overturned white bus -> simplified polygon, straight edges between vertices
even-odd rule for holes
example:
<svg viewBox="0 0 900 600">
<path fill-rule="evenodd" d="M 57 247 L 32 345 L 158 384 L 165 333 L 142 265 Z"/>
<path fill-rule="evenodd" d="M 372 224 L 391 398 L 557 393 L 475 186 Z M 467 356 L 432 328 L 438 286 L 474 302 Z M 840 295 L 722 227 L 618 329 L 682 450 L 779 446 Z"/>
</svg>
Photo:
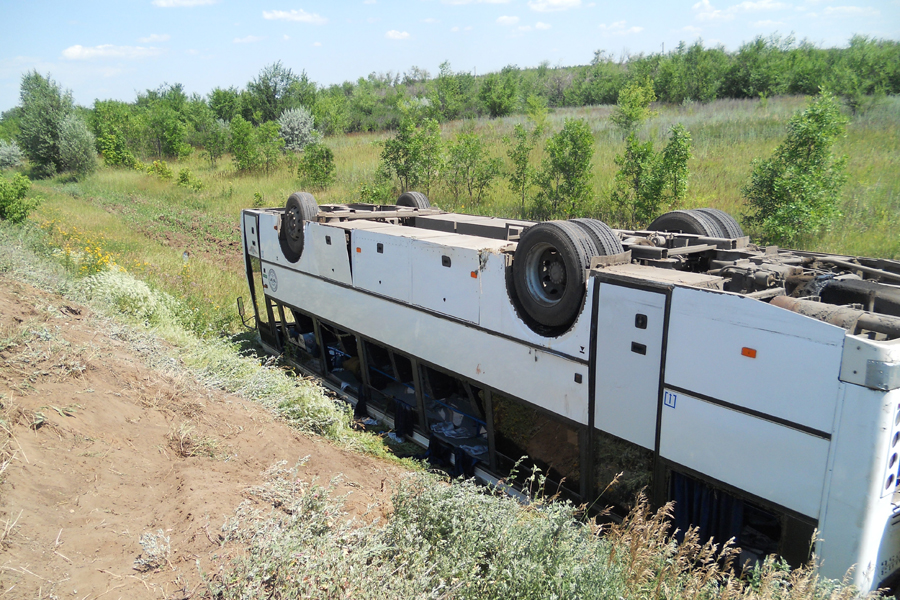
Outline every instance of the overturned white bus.
<svg viewBox="0 0 900 600">
<path fill-rule="evenodd" d="M 504 476 L 519 458 L 527 455 L 563 493 L 584 503 L 626 505 L 643 488 L 657 505 L 675 499 L 675 526 L 698 525 L 702 534 L 723 541 L 733 537 L 749 559 L 777 552 L 795 564 L 807 559 L 814 530 L 823 575 L 840 578 L 854 564 L 853 582 L 864 591 L 892 583 L 900 562 L 900 262 L 752 246 L 733 217 L 714 209 L 676 211 L 659 217 L 646 231 L 614 230 L 591 218 L 543 223 L 447 213 L 431 207 L 425 195 L 407 191 L 394 206 L 364 204 L 318 205 L 309 193 L 292 194 L 285 208 L 243 210 L 241 221 L 246 269 L 259 336 L 266 349 L 321 377 L 357 405 L 423 446 L 450 470 L 489 479 Z M 619 483 L 603 493 L 609 482 L 620 472 Z"/>
</svg>

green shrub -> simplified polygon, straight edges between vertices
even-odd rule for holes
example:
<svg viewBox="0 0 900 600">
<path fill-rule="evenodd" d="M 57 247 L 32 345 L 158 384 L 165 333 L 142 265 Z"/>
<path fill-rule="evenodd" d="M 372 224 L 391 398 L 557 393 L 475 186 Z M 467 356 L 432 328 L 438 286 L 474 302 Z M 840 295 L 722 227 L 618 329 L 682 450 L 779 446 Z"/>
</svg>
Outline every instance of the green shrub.
<svg viewBox="0 0 900 600">
<path fill-rule="evenodd" d="M 15 174 L 10 180 L 0 175 L 0 219 L 7 220 L 13 223 L 18 223 L 24 221 L 30 211 L 37 206 L 37 201 L 26 199 L 26 195 L 31 183 L 28 178 L 20 174 Z"/>
<path fill-rule="evenodd" d="M 203 182 L 198 178 L 187 168 L 184 168 L 179 171 L 178 176 L 176 181 L 177 185 L 190 189 L 196 192 L 201 191 L 204 187 Z"/>
<path fill-rule="evenodd" d="M 146 170 L 147 174 L 155 175 L 164 180 L 171 180 L 174 176 L 172 171 L 164 160 L 154 160 L 152 164 Z"/>
<path fill-rule="evenodd" d="M 469 205 L 476 205 L 481 203 L 484 193 L 490 189 L 495 178 L 500 174 L 501 162 L 499 158 L 490 156 L 483 138 L 474 132 L 458 134 L 455 142 L 449 145 L 446 166 L 446 181 L 458 202 L 462 195 L 467 196 Z"/>
<path fill-rule="evenodd" d="M 322 137 L 314 128 L 314 118 L 310 111 L 301 106 L 284 111 L 278 120 L 280 134 L 284 141 L 284 147 L 291 151 L 298 152 L 303 150 L 308 146 L 320 142 Z"/>
<path fill-rule="evenodd" d="M 767 160 L 754 159 L 751 179 L 742 191 L 753 212 L 747 218 L 747 222 L 759 228 L 759 233 L 765 242 L 790 243 L 802 235 L 815 232 L 827 226 L 839 215 L 838 202 L 841 189 L 847 178 L 844 171 L 848 157 L 835 157 L 831 151 L 835 141 L 843 135 L 847 119 L 842 115 L 839 102 L 833 95 L 823 92 L 809 103 L 806 109 L 794 115 L 789 122 L 785 139 Z"/>
<path fill-rule="evenodd" d="M 335 181 L 335 164 L 333 151 L 325 145 L 320 143 L 316 143 L 307 146 L 300 158 L 297 174 L 305 186 L 321 189 L 325 189 Z"/>
<path fill-rule="evenodd" d="M 592 175 L 592 159 L 594 151 L 594 141 L 590 128 L 583 119 L 566 119 L 563 129 L 545 143 L 545 158 L 535 179 L 539 189 L 534 208 L 535 217 L 541 219 L 566 218 L 582 214 L 594 194 L 591 183 Z"/>
</svg>

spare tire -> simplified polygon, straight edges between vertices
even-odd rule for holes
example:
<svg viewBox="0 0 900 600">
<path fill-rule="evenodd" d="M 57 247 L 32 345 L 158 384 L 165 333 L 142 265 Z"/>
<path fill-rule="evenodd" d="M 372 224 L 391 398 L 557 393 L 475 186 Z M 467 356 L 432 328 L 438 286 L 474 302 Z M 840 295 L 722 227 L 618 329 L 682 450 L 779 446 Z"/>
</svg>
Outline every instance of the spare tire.
<svg viewBox="0 0 900 600">
<path fill-rule="evenodd" d="M 593 240 L 597 248 L 598 252 L 597 256 L 608 256 L 623 253 L 624 249 L 619 238 L 608 225 L 601 221 L 596 219 L 582 218 L 571 219 L 571 221 L 583 229 Z"/>
<path fill-rule="evenodd" d="M 590 264 L 591 257 L 597 255 L 599 251 L 593 241 L 579 225 L 565 221 L 550 221 L 531 226 L 522 234 L 515 253 L 512 268 L 512 277 L 515 295 L 519 306 L 527 316 L 539 325 L 547 328 L 566 329 L 574 322 L 582 307 L 586 288 L 586 272 Z"/>
<path fill-rule="evenodd" d="M 410 207 L 420 209 L 428 208 L 431 206 L 427 197 L 422 193 L 415 191 L 409 191 L 400 195 L 395 203 L 398 206 Z"/>
<path fill-rule="evenodd" d="M 716 238 L 726 237 L 725 232 L 721 230 L 717 222 L 708 215 L 701 212 L 685 210 L 676 210 L 664 214 L 656 218 L 646 229 L 653 231 L 659 231 L 678 232 Z"/>
<path fill-rule="evenodd" d="M 304 243 L 304 222 L 314 220 L 318 213 L 318 205 L 315 199 L 311 194 L 304 192 L 295 192 L 289 196 L 282 219 L 282 224 L 279 234 L 279 240 L 283 254 L 292 263 L 297 262 L 302 254 Z"/>
<path fill-rule="evenodd" d="M 701 208 L 694 211 L 704 213 L 718 223 L 720 230 L 724 233 L 724 237 L 732 239 L 743 237 L 744 235 L 742 228 L 735 218 L 728 213 L 719 209 L 709 208 Z"/>
</svg>

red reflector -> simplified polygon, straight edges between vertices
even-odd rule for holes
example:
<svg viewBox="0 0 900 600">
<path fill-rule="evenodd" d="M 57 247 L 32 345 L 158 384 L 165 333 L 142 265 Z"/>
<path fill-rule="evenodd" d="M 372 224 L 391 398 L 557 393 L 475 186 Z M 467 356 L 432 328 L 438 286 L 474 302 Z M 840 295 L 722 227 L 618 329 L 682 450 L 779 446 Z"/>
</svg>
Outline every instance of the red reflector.
<svg viewBox="0 0 900 600">
<path fill-rule="evenodd" d="M 471 278 L 477 278 L 477 271 L 472 271 L 471 274 Z"/>
<path fill-rule="evenodd" d="M 359 247 L 357 247 L 356 250 L 357 253 L 361 253 L 361 248 Z"/>
<path fill-rule="evenodd" d="M 743 356 L 755 359 L 757 355 L 757 351 L 753 348 L 743 347 L 741 353 Z"/>
</svg>

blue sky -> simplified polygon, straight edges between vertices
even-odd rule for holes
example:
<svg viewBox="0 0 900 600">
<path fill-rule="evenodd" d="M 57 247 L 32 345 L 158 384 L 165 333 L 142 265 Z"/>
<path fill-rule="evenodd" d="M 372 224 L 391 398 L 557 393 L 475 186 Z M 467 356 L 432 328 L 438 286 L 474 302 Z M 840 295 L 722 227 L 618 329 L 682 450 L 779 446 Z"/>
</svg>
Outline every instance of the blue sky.
<svg viewBox="0 0 900 600">
<path fill-rule="evenodd" d="M 166 83 L 182 83 L 188 92 L 206 94 L 215 87 L 244 86 L 266 65 L 279 60 L 297 73 L 303 70 L 318 84 L 338 83 L 376 72 L 403 72 L 415 65 L 434 74 L 446 59 L 456 71 L 490 72 L 507 65 L 534 66 L 545 60 L 552 65 L 587 64 L 596 50 L 603 49 L 615 55 L 671 49 L 681 40 L 691 42 L 701 37 L 706 45 L 722 44 L 731 51 L 757 35 L 788 34 L 825 46 L 844 46 L 853 33 L 900 40 L 900 0 L 694 0 L 663 2 L 618 2 L 579 0 L 362 0 L 344 1 L 132 0 L 77 2 L 30 0 L 0 0 L 0 112 L 17 105 L 21 75 L 34 68 L 72 90 L 76 102 L 89 107 L 96 98 L 133 101 L 137 92 Z"/>
</svg>

